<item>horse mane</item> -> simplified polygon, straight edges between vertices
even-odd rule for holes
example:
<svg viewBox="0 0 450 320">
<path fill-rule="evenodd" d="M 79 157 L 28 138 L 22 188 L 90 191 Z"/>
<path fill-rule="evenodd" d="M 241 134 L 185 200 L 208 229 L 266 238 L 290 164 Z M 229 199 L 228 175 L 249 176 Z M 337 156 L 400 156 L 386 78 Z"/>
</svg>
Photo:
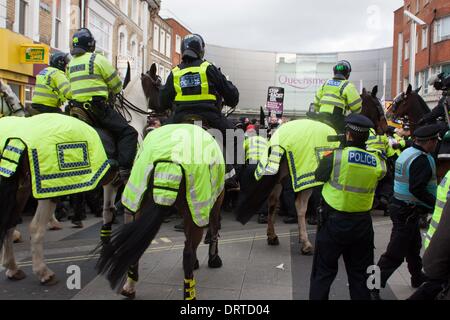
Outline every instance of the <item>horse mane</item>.
<svg viewBox="0 0 450 320">
<path fill-rule="evenodd" d="M 421 108 L 424 113 L 430 113 L 431 111 L 431 110 L 428 106 L 427 104 L 422 97 L 423 96 L 421 96 L 417 93 L 416 93 L 418 101 L 419 101 L 419 104 Z"/>
</svg>

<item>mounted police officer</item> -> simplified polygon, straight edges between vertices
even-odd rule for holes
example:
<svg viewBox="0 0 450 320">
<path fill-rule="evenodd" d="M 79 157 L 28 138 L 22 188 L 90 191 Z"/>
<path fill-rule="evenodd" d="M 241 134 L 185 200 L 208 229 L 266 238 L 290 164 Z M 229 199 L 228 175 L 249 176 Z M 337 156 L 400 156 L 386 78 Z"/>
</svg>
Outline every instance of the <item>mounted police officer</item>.
<svg viewBox="0 0 450 320">
<path fill-rule="evenodd" d="M 234 129 L 233 124 L 224 117 L 221 112 L 221 106 L 218 106 L 218 100 L 223 99 L 224 104 L 231 107 L 235 107 L 239 101 L 239 93 L 237 88 L 229 81 L 225 77 L 220 70 L 209 62 L 203 59 L 205 51 L 205 43 L 202 37 L 197 34 L 190 34 L 184 38 L 181 45 L 182 61 L 179 65 L 172 70 L 167 79 L 166 83 L 160 91 L 160 106 L 169 108 L 173 106 L 173 122 L 178 123 L 183 122 L 186 117 L 190 115 L 197 115 L 207 121 L 210 127 L 220 130 L 225 139 L 227 129 Z M 233 175 L 232 167 L 227 166 L 227 179 Z"/>
<path fill-rule="evenodd" d="M 317 92 L 314 101 L 314 106 L 315 112 L 325 115 L 329 118 L 336 130 L 340 132 L 344 132 L 345 120 L 346 111 L 353 113 L 360 113 L 362 106 L 362 100 L 358 91 L 352 83 L 348 80 L 352 69 L 350 64 L 347 60 L 337 61 L 337 64 L 333 67 L 334 77 L 322 85 Z"/>
<path fill-rule="evenodd" d="M 381 287 L 384 288 L 388 279 L 402 263 L 406 259 L 411 277 L 411 284 L 412 288 L 417 288 L 427 279 L 422 271 L 422 260 L 420 256 L 420 252 L 422 245 L 419 223 L 420 216 L 429 212 L 434 208 L 436 200 L 437 181 L 435 161 L 431 154 L 435 151 L 438 141 L 439 125 L 428 125 L 414 130 L 415 140 L 413 146 L 402 152 L 395 165 L 394 196 L 389 205 L 389 210 L 393 225 L 391 237 L 385 253 L 380 258 L 378 263 L 381 273 Z M 380 299 L 379 290 L 374 289 L 372 293 L 372 299 Z"/>
<path fill-rule="evenodd" d="M 32 99 L 32 108 L 35 113 L 52 113 L 56 112 L 61 113 L 62 111 L 60 108 L 63 103 L 72 98 L 72 94 L 69 82 L 65 75 L 66 67 L 69 61 L 69 55 L 62 52 L 56 52 L 51 55 L 50 62 L 50 66 L 42 70 L 36 77 L 36 84 Z"/>
<path fill-rule="evenodd" d="M 116 71 L 109 61 L 102 55 L 95 52 L 95 40 L 91 32 L 87 28 L 82 28 L 73 34 L 73 47 L 71 54 L 74 56 L 68 66 L 67 74 L 72 88 L 72 104 L 77 107 L 81 107 L 87 111 L 89 116 L 94 120 L 95 125 L 107 130 L 113 135 L 117 145 L 120 176 L 123 181 L 127 181 L 136 153 L 138 132 L 109 104 L 114 103 L 114 99 L 109 99 L 110 94 L 115 95 L 121 92 L 122 88 L 122 83 Z"/>
<path fill-rule="evenodd" d="M 321 224 L 316 237 L 316 246 L 310 283 L 310 300 L 328 300 L 330 287 L 335 278 L 338 271 L 338 259 L 343 255 L 348 277 L 351 300 L 370 300 L 370 292 L 366 284 L 368 276 L 366 269 L 374 263 L 374 233 L 370 213 L 373 203 L 375 191 L 378 181 L 382 179 L 386 172 L 386 163 L 378 154 L 366 151 L 366 142 L 369 135 L 369 129 L 374 126 L 371 120 L 362 115 L 352 114 L 346 118 L 346 145 L 344 149 L 338 149 L 322 159 L 315 173 L 316 180 L 325 182 L 322 191 Z"/>
</svg>

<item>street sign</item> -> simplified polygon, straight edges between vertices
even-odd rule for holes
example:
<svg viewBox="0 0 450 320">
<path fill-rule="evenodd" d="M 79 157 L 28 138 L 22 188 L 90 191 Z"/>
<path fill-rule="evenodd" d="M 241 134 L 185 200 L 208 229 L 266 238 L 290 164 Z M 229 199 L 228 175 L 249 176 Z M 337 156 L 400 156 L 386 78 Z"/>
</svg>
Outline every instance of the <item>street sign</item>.
<svg viewBox="0 0 450 320">
<path fill-rule="evenodd" d="M 35 44 L 28 44 L 24 45 L 20 45 L 20 61 L 21 63 L 32 64 L 48 64 L 48 47 L 43 45 Z"/>
<path fill-rule="evenodd" d="M 266 107 L 269 112 L 269 114 L 274 113 L 275 113 L 277 117 L 281 117 L 283 113 L 284 93 L 284 88 L 280 87 L 269 87 L 268 89 L 268 93 Z"/>
</svg>

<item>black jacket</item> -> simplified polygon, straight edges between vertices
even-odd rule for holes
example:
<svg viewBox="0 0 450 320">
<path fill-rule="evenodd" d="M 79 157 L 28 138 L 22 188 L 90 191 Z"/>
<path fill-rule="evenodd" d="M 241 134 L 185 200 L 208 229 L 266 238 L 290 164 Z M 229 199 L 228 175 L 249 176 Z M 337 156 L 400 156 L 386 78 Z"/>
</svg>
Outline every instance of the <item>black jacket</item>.
<svg viewBox="0 0 450 320">
<path fill-rule="evenodd" d="M 409 190 L 416 198 L 425 203 L 430 207 L 434 208 L 435 203 L 436 199 L 434 195 L 429 193 L 426 188 L 429 182 L 432 177 L 432 169 L 426 155 L 419 155 L 411 164 L 410 169 L 409 186 Z M 424 149 L 417 145 L 413 143 L 413 147 L 422 151 L 425 152 Z"/>
<path fill-rule="evenodd" d="M 448 201 L 447 204 L 444 208 L 440 222 L 423 257 L 423 267 L 426 274 L 430 279 L 437 280 L 450 280 L 450 205 Z M 450 300 L 450 291 L 447 296 L 447 300 Z"/>
<path fill-rule="evenodd" d="M 226 78 L 218 68 L 211 64 L 206 71 L 210 93 L 214 95 L 218 98 L 218 103 L 214 104 L 210 102 L 184 102 L 181 104 L 174 104 L 174 100 L 176 96 L 173 80 L 173 72 L 170 73 L 165 84 L 160 91 L 160 103 L 161 107 L 171 109 L 174 105 L 175 111 L 180 110 L 186 110 L 188 109 L 208 111 L 213 110 L 220 112 L 221 108 L 218 104 L 223 100 L 224 104 L 231 107 L 237 106 L 239 99 L 239 90 L 229 81 Z M 178 67 L 182 69 L 195 66 L 199 66 L 205 61 L 198 59 L 197 60 L 186 62 L 182 62 Z"/>
</svg>

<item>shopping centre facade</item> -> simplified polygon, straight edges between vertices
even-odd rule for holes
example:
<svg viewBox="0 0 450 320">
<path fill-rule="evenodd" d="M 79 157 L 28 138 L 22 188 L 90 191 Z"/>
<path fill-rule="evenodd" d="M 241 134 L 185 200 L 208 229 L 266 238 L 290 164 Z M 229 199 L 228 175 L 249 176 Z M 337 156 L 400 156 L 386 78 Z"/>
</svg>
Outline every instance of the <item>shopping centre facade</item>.
<svg viewBox="0 0 450 320">
<path fill-rule="evenodd" d="M 272 86 L 283 87 L 285 92 L 284 105 L 284 116 L 297 118 L 304 116 L 313 100 L 316 90 L 328 79 L 332 76 L 333 65 L 339 60 L 345 59 L 351 62 L 353 70 L 350 79 L 360 91 L 364 87 L 371 90 L 373 86 L 378 85 L 379 89 L 378 97 L 387 101 L 391 99 L 392 47 L 361 51 L 325 53 L 288 53 L 270 52 L 229 48 L 213 45 L 206 45 L 206 59 L 221 68 L 222 72 L 237 86 L 240 92 L 240 101 L 234 115 L 255 117 L 259 114 L 260 106 L 265 107 L 267 98 L 268 87 Z"/>
</svg>

